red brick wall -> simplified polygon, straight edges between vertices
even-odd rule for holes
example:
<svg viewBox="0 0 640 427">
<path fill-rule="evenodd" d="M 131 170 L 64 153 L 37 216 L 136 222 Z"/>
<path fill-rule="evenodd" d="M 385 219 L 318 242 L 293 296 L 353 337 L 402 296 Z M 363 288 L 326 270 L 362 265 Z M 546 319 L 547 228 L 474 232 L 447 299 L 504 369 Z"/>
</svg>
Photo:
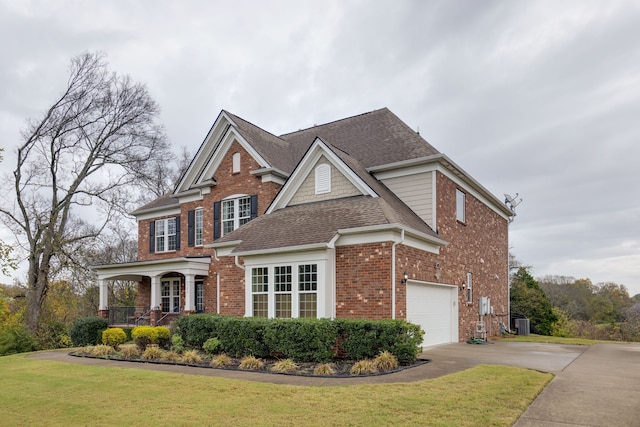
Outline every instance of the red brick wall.
<svg viewBox="0 0 640 427">
<path fill-rule="evenodd" d="M 473 273 L 473 302 L 467 305 L 465 292 L 459 292 L 459 341 L 467 340 L 475 329 L 476 322 L 479 318 L 478 313 L 478 299 L 482 296 L 489 296 L 496 316 L 483 318 L 487 324 L 487 331 L 494 335 L 499 333 L 499 321 L 507 323 L 505 315 L 508 308 L 508 268 L 507 264 L 508 244 L 508 221 L 489 208 L 471 194 L 465 191 L 466 199 L 465 224 L 456 220 L 456 184 L 438 171 L 437 176 L 437 230 L 441 238 L 449 242 L 448 246 L 442 247 L 438 258 L 441 274 L 440 282 L 460 286 L 466 282 L 466 272 Z"/>
<path fill-rule="evenodd" d="M 208 278 L 204 278 L 204 303 L 206 312 L 216 312 L 217 304 L 217 273 L 221 272 L 221 300 L 220 309 L 222 314 L 237 315 L 244 315 L 244 271 L 234 265 L 234 257 L 229 257 L 215 261 L 212 250 L 201 247 L 188 247 L 187 220 L 188 211 L 199 207 L 203 207 L 203 237 L 205 245 L 213 242 L 213 203 L 235 194 L 258 194 L 258 216 L 263 214 L 282 186 L 272 182 L 263 183 L 262 178 L 252 175 L 251 171 L 258 169 L 259 165 L 238 142 L 234 141 L 225 155 L 214 177 L 218 185 L 211 187 L 211 193 L 204 195 L 202 200 L 182 204 L 180 218 L 181 225 L 180 250 L 162 253 L 149 253 L 149 220 L 138 221 L 138 260 L 146 260 L 163 259 L 187 256 L 212 255 Z M 241 155 L 241 172 L 232 173 L 232 155 L 238 151 Z M 141 284 L 138 295 L 140 302 L 148 294 L 150 285 Z M 151 220 L 168 217 L 163 216 Z"/>
</svg>

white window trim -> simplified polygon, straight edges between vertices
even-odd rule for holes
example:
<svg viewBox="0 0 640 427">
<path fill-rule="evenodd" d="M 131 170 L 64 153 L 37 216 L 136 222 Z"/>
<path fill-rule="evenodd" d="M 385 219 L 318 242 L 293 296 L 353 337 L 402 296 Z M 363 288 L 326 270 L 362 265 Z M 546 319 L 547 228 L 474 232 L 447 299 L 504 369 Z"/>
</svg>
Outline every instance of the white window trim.
<svg viewBox="0 0 640 427">
<path fill-rule="evenodd" d="M 194 214 L 194 246 L 203 246 L 204 242 L 204 236 L 203 217 L 204 215 L 203 208 L 196 208 Z"/>
<path fill-rule="evenodd" d="M 245 223 L 251 219 L 251 195 L 234 195 L 233 197 L 229 197 L 222 200 L 220 205 L 221 213 L 220 211 L 221 225 L 221 237 L 235 230 L 240 227 L 240 219 L 246 219 Z M 248 216 L 240 218 L 238 214 L 239 212 L 240 201 L 245 199 L 249 199 L 249 209 Z M 233 210 L 234 214 L 233 218 L 229 219 L 225 219 L 225 204 L 230 202 L 234 203 L 233 204 Z M 225 232 L 225 222 L 229 222 L 233 220 L 233 228 L 229 231 Z"/>
<path fill-rule="evenodd" d="M 268 268 L 268 318 L 275 318 L 275 267 L 291 266 L 292 270 L 291 313 L 291 318 L 299 318 L 299 308 L 300 300 L 299 295 L 303 293 L 316 293 L 316 318 L 331 317 L 331 313 L 329 313 L 326 298 L 326 293 L 328 289 L 326 278 L 327 278 L 327 263 L 325 259 L 315 260 L 295 261 L 294 262 L 283 260 L 283 262 L 263 263 L 250 264 L 245 263 L 245 293 L 245 317 L 253 317 L 253 303 L 252 278 L 253 268 Z M 299 265 L 317 264 L 317 287 L 315 292 L 309 291 L 299 291 Z"/>
<path fill-rule="evenodd" d="M 154 240 L 155 238 L 154 247 L 156 253 L 173 252 L 177 250 L 175 246 L 172 250 L 169 247 L 169 236 L 175 236 L 174 245 L 177 245 L 176 221 L 176 217 L 170 217 L 172 218 L 167 218 L 155 220 L 155 231 Z M 169 223 L 170 219 L 174 221 L 174 232 L 171 234 L 169 234 Z M 163 239 L 163 249 L 159 251 L 159 243 L 160 239 Z M 162 230 L 162 233 L 159 233 L 159 230 Z M 158 224 L 162 224 L 161 228 Z"/>
<path fill-rule="evenodd" d="M 459 189 L 456 189 L 456 220 L 461 221 L 459 222 L 466 223 L 466 193 Z"/>
<path fill-rule="evenodd" d="M 233 154 L 232 159 L 232 173 L 239 173 L 241 169 L 241 159 L 240 154 L 241 153 L 237 152 Z"/>
<path fill-rule="evenodd" d="M 181 281 L 179 277 L 167 277 L 161 279 L 160 292 L 160 296 L 161 308 L 163 308 L 162 300 L 165 298 L 169 298 L 169 312 L 162 311 L 165 313 L 177 313 L 181 311 L 181 297 L 180 295 Z M 165 282 L 168 282 L 169 288 L 169 296 L 162 296 L 162 290 Z M 177 295 L 174 291 L 174 286 L 176 280 L 178 282 Z M 174 303 L 174 299 L 176 296 L 178 298 L 178 302 L 177 307 Z"/>
</svg>

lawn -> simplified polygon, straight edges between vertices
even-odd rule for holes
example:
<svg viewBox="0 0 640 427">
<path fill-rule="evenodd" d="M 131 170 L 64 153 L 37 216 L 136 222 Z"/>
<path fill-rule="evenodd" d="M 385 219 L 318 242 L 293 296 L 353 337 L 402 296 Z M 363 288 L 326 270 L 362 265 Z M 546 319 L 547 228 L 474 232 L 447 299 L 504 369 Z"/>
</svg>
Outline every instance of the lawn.
<svg viewBox="0 0 640 427">
<path fill-rule="evenodd" d="M 552 378 L 551 374 L 511 367 L 481 365 L 465 371 L 438 378 L 412 383 L 317 387 L 291 386 L 142 370 L 69 364 L 25 358 L 24 354 L 0 357 L 0 424 L 5 425 L 163 425 L 286 426 L 291 425 L 320 426 L 423 425 L 436 426 L 511 426 Z"/>
</svg>

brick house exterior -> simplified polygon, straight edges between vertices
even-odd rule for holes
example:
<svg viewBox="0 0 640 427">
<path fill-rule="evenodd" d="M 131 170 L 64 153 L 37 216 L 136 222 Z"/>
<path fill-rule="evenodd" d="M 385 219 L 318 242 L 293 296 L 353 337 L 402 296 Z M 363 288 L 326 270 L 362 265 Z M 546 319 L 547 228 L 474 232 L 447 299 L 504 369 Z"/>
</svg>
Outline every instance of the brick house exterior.
<svg viewBox="0 0 640 427">
<path fill-rule="evenodd" d="M 508 223 L 514 212 L 385 108 L 285 135 L 274 135 L 226 111 L 221 112 L 175 191 L 132 212 L 138 220 L 138 259 L 135 263 L 95 266 L 100 286 L 100 314 L 106 317 L 116 309 L 106 301 L 111 280 L 133 280 L 138 282 L 137 307 L 131 318 L 159 325 L 186 313 L 207 312 L 238 316 L 404 319 L 420 324 L 426 332 L 424 345 L 461 341 L 479 333 L 497 335 L 500 322 L 508 323 Z"/>
</svg>

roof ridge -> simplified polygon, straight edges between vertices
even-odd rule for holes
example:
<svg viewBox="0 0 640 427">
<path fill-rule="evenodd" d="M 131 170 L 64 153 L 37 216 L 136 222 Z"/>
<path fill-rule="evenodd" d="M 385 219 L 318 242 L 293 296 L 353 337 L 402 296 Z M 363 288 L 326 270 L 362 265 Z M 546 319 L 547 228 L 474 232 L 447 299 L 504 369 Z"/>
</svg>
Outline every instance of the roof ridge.
<svg viewBox="0 0 640 427">
<path fill-rule="evenodd" d="M 349 120 L 361 117 L 367 115 L 383 111 L 385 110 L 390 111 L 387 107 L 382 107 L 384 108 L 377 109 L 370 111 L 354 115 L 349 117 L 338 119 L 332 121 L 317 125 L 315 125 L 295 131 L 284 133 L 279 135 L 280 138 L 287 136 L 298 133 L 303 132 L 316 128 L 334 124 L 340 122 Z"/>
</svg>

